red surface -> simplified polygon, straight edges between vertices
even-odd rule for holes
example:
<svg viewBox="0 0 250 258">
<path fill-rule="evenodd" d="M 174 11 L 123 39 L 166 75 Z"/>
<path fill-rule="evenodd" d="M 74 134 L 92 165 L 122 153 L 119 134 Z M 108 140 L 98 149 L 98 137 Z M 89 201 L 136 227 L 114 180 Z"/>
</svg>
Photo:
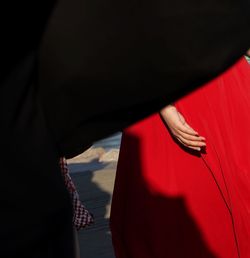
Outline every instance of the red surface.
<svg viewBox="0 0 250 258">
<path fill-rule="evenodd" d="M 250 65 L 242 58 L 236 65 L 219 77 L 191 94 L 176 102 L 176 106 L 183 115 L 188 123 L 206 139 L 207 147 L 203 154 L 199 155 L 195 152 L 184 149 L 174 141 L 158 114 L 152 116 L 126 129 L 123 134 L 111 213 L 111 227 L 114 246 L 117 258 L 218 258 L 250 258 L 250 142 L 249 138 L 250 130 Z"/>
</svg>

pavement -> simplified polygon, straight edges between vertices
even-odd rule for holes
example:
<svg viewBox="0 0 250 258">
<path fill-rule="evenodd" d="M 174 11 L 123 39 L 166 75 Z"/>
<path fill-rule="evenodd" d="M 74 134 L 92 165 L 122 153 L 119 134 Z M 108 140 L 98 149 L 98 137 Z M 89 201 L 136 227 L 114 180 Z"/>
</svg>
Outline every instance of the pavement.
<svg viewBox="0 0 250 258">
<path fill-rule="evenodd" d="M 109 226 L 110 209 L 115 177 L 115 173 L 119 151 L 118 149 L 112 149 L 108 151 L 101 147 L 96 147 L 90 149 L 86 152 L 73 159 L 68 160 L 71 177 L 75 184 L 80 196 L 81 200 L 89 211 L 94 215 L 95 223 L 87 228 L 79 231 L 78 234 L 80 249 L 80 258 L 115 258 L 113 251 Z"/>
</svg>

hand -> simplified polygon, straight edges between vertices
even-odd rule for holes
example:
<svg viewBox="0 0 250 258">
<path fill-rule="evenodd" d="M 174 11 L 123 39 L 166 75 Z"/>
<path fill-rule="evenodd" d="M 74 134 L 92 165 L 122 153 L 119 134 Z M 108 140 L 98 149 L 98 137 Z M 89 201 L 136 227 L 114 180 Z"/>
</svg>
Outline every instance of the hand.
<svg viewBox="0 0 250 258">
<path fill-rule="evenodd" d="M 162 117 L 169 129 L 173 136 L 183 145 L 191 149 L 199 151 L 201 150 L 201 147 L 206 147 L 205 138 L 201 136 L 193 129 L 188 125 L 184 118 L 173 105 L 169 105 L 161 110 L 160 113 Z"/>
<path fill-rule="evenodd" d="M 247 56 L 250 57 L 250 49 L 248 49 L 248 51 L 246 53 Z"/>
</svg>

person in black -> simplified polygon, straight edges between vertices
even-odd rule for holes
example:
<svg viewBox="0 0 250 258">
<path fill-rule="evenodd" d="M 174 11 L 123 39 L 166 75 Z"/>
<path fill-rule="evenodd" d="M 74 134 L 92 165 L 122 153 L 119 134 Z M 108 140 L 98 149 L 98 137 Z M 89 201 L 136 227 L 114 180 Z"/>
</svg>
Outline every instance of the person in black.
<svg viewBox="0 0 250 258">
<path fill-rule="evenodd" d="M 106 136 L 156 111 L 223 71 L 237 60 L 246 50 L 250 43 L 250 36 L 247 32 L 250 24 L 249 7 L 249 0 L 237 0 L 183 1 L 138 1 L 63 0 L 56 2 L 52 1 L 18 2 L 3 2 L 1 10 L 8 17 L 1 16 L 0 128 L 1 140 L 1 153 L 0 157 L 2 181 L 0 193 L 1 212 L 0 229 L 1 257 L 13 258 L 22 256 L 36 258 L 53 257 L 68 258 L 74 256 L 74 249 L 72 229 L 72 216 L 70 200 L 62 179 L 58 163 L 60 156 L 73 157 L 81 152 L 94 141 Z"/>
</svg>

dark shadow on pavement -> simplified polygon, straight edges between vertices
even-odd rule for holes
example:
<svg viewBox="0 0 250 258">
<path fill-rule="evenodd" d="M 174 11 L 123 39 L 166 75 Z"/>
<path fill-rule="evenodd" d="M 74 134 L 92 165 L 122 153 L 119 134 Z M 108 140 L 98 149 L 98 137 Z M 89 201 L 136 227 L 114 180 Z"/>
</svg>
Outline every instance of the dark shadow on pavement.
<svg viewBox="0 0 250 258">
<path fill-rule="evenodd" d="M 108 207 L 111 201 L 111 196 L 113 188 L 114 174 L 114 169 L 109 169 L 109 163 L 102 163 L 97 160 L 94 160 L 88 163 L 77 163 L 69 164 L 70 174 L 74 182 L 79 194 L 81 200 L 86 207 L 94 216 L 95 221 L 93 225 L 79 231 L 78 233 L 81 257 L 82 258 L 114 258 L 113 250 L 109 226 L 109 214 Z M 103 185 L 105 189 L 111 189 L 107 191 L 101 188 Z"/>
</svg>

